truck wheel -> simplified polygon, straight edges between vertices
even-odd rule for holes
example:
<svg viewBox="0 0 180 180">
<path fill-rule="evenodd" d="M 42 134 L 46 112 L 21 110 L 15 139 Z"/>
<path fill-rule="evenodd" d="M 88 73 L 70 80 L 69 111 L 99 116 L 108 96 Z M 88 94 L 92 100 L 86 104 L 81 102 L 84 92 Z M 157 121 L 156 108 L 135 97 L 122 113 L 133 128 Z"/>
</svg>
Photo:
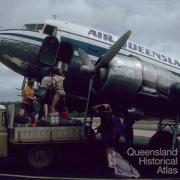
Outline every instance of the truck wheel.
<svg viewBox="0 0 180 180">
<path fill-rule="evenodd" d="M 153 135 L 149 141 L 148 146 L 151 148 L 160 149 L 158 148 L 168 149 L 172 148 L 172 142 L 173 134 L 167 131 L 158 131 L 157 133 Z M 177 138 L 176 140 L 176 146 L 177 144 Z"/>
<path fill-rule="evenodd" d="M 39 146 L 37 147 L 33 147 L 28 150 L 28 154 L 27 159 L 29 165 L 34 168 L 38 169 L 42 169 L 47 167 L 52 164 L 54 157 L 54 153 L 52 148 L 45 146 Z"/>
</svg>

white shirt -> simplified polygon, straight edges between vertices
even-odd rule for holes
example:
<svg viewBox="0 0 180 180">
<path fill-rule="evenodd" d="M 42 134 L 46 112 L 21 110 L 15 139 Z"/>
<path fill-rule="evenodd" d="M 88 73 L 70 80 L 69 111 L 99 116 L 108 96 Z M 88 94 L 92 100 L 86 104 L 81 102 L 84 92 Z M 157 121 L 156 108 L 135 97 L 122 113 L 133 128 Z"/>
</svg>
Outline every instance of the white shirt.
<svg viewBox="0 0 180 180">
<path fill-rule="evenodd" d="M 40 87 L 42 87 L 49 88 L 52 84 L 52 78 L 49 76 L 45 76 L 42 80 Z"/>
</svg>

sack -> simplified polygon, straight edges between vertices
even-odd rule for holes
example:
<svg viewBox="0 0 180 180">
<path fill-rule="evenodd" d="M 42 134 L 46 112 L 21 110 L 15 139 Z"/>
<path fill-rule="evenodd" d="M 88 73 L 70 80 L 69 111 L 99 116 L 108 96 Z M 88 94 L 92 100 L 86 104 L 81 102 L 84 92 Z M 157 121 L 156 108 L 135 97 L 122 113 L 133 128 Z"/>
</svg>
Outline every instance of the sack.
<svg viewBox="0 0 180 180">
<path fill-rule="evenodd" d="M 108 164 L 110 168 L 114 168 L 115 176 L 120 177 L 126 177 L 133 178 L 131 177 L 137 178 L 141 177 L 140 176 L 139 172 L 126 160 L 124 159 L 123 158 L 120 154 L 114 151 L 111 152 L 113 153 L 108 153 Z"/>
<path fill-rule="evenodd" d="M 36 96 L 41 98 L 45 97 L 47 90 L 45 87 L 39 87 L 37 91 L 36 92 Z"/>
</svg>

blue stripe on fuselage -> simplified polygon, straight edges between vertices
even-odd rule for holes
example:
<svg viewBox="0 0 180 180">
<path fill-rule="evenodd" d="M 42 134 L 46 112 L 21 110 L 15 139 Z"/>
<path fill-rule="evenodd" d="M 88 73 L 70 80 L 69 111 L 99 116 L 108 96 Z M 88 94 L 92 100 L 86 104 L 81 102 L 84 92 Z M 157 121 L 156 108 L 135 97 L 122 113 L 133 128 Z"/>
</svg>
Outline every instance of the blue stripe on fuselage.
<svg viewBox="0 0 180 180">
<path fill-rule="evenodd" d="M 20 37 L 27 39 L 34 40 L 40 42 L 44 41 L 42 40 L 44 39 L 40 38 L 28 35 L 21 34 L 15 33 L 0 33 L 0 35 L 7 35 L 11 36 Z"/>
<path fill-rule="evenodd" d="M 79 48 L 83 49 L 86 53 L 97 57 L 101 57 L 102 55 L 106 53 L 107 49 L 102 47 L 87 43 L 82 41 L 77 41 L 79 40 L 72 39 L 65 37 L 62 36 L 61 38 L 61 42 L 68 42 L 72 45 L 74 50 L 77 51 Z"/>
<path fill-rule="evenodd" d="M 72 45 L 74 50 L 76 51 L 80 48 L 84 50 L 85 52 L 89 54 L 97 57 L 101 57 L 102 55 L 106 53 L 107 49 L 102 47 L 87 43 L 87 42 L 80 41 L 78 40 L 72 39 L 62 36 L 61 38 L 61 42 L 68 42 Z M 12 36 L 19 37 L 27 39 L 34 40 L 40 42 L 44 41 L 43 40 L 43 39 L 36 37 L 35 37 L 28 35 L 21 34 L 15 33 L 0 33 L 0 35 L 7 35 Z"/>
</svg>

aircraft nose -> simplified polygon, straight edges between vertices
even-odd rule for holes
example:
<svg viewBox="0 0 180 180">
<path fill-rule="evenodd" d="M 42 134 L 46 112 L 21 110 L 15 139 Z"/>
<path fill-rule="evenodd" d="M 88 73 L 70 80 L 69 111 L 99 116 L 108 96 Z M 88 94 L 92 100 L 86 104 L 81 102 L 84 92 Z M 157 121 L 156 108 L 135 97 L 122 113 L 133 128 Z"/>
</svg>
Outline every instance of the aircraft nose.
<svg viewBox="0 0 180 180">
<path fill-rule="evenodd" d="M 2 56 L 3 58 L 7 60 L 8 63 L 11 63 L 15 65 L 20 68 L 24 69 L 25 70 L 27 68 L 28 64 L 29 63 L 25 62 L 22 60 L 16 57 L 11 56 L 7 54 L 3 53 Z"/>
<path fill-rule="evenodd" d="M 15 45 L 16 45 L 13 41 L 7 40 L 6 40 L 1 37 L 0 40 L 0 62 L 1 62 L 5 65 L 14 70 L 15 67 L 15 69 L 19 68 L 22 69 L 22 70 L 27 68 L 28 63 L 22 58 L 22 52 L 20 55 L 19 51 Z"/>
<path fill-rule="evenodd" d="M 20 32 L 17 33 L 17 32 L 9 30 L 10 31 L 1 31 L 0 34 L 0 62 L 1 62 L 9 68 L 18 73 L 23 74 L 24 74 L 27 69 L 29 64 L 33 64 L 33 63 L 37 62 L 38 53 L 40 48 L 40 46 L 39 46 L 32 41 L 33 40 L 27 39 L 31 37 L 30 36 L 24 35 Z"/>
<path fill-rule="evenodd" d="M 6 54 L 7 49 L 5 47 L 3 44 L 4 42 L 3 38 L 0 37 L 0 55 L 3 56 L 1 55 Z"/>
</svg>

